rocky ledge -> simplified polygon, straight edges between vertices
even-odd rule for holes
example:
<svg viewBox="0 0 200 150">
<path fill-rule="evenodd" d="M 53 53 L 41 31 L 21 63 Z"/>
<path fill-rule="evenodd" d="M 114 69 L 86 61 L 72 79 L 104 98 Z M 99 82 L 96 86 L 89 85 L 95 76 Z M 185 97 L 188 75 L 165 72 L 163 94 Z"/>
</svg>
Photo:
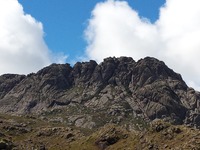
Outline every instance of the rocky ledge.
<svg viewBox="0 0 200 150">
<path fill-rule="evenodd" d="M 119 58 L 106 58 L 102 63 L 98 64 L 92 60 L 88 62 L 78 62 L 72 67 L 68 64 L 53 64 L 44 68 L 36 73 L 32 73 L 28 75 L 19 75 L 7 74 L 0 76 L 0 112 L 3 113 L 19 115 L 30 114 L 39 115 L 41 118 L 56 122 L 63 122 L 69 125 L 74 125 L 78 127 L 93 128 L 101 126 L 107 123 L 123 124 L 130 125 L 135 124 L 140 129 L 139 122 L 149 122 L 157 118 L 176 124 L 184 124 L 191 126 L 200 127 L 200 93 L 191 88 L 189 88 L 183 80 L 180 74 L 175 73 L 172 69 L 168 68 L 165 63 L 154 58 L 147 57 L 136 62 L 131 57 L 121 57 Z"/>
</svg>

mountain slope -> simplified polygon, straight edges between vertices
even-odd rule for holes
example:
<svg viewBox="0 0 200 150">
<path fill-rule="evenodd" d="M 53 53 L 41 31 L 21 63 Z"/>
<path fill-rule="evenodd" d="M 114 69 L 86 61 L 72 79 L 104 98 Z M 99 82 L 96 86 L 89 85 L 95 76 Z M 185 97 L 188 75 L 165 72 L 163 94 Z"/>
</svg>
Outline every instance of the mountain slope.
<svg viewBox="0 0 200 150">
<path fill-rule="evenodd" d="M 30 113 L 42 116 L 47 116 L 52 119 L 63 121 L 70 125 L 74 125 L 78 127 L 93 128 L 101 126 L 108 122 L 120 124 L 131 124 L 136 121 L 141 120 L 148 122 L 156 118 L 160 118 L 175 124 L 187 124 L 193 126 L 200 126 L 200 93 L 191 88 L 189 88 L 179 75 L 169 68 L 163 62 L 151 57 L 147 57 L 136 62 L 132 58 L 126 57 L 118 58 L 107 58 L 99 65 L 94 61 L 77 63 L 72 67 L 68 64 L 53 64 L 35 73 L 30 74 L 26 76 L 22 75 L 14 75 L 8 74 L 0 76 L 0 112 L 20 115 Z"/>
</svg>

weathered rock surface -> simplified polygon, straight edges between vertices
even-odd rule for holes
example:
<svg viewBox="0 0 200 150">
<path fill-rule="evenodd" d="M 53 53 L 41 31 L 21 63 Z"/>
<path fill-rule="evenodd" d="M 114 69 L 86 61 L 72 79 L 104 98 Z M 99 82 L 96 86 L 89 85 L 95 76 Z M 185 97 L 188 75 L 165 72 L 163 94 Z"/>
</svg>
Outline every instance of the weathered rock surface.
<svg viewBox="0 0 200 150">
<path fill-rule="evenodd" d="M 74 117 L 82 115 L 82 117 L 71 123 L 79 127 L 84 126 L 90 128 L 100 126 L 108 122 L 116 123 L 119 124 L 128 120 L 141 118 L 146 121 L 153 120 L 157 118 L 161 118 L 176 124 L 187 124 L 190 126 L 200 126 L 200 93 L 191 88 L 189 88 L 183 80 L 181 76 L 166 66 L 163 62 L 151 57 L 147 57 L 136 62 L 132 58 L 126 57 L 122 57 L 118 58 L 107 58 L 99 65 L 94 61 L 77 63 L 72 67 L 68 64 L 53 64 L 35 73 L 30 74 L 26 76 L 22 75 L 16 75 L 8 74 L 0 76 L 0 113 L 21 114 L 33 113 L 36 114 L 64 114 L 66 123 Z"/>
</svg>

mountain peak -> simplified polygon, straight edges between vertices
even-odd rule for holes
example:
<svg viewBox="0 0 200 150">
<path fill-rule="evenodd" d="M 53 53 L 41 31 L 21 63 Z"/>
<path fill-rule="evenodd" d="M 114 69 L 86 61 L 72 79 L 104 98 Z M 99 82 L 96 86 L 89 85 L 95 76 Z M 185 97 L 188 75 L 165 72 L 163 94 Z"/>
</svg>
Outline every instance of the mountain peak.
<svg viewBox="0 0 200 150">
<path fill-rule="evenodd" d="M 14 114 L 44 114 L 52 111 L 53 110 L 61 110 L 67 116 L 72 116 L 83 115 L 84 121 L 80 125 L 90 126 L 86 123 L 91 123 L 95 126 L 98 126 L 107 122 L 124 122 L 138 118 L 148 121 L 153 120 L 157 118 L 164 119 L 176 124 L 188 124 L 194 126 L 200 126 L 200 94 L 187 86 L 180 74 L 175 73 L 172 69 L 168 68 L 165 63 L 154 58 L 150 57 L 143 58 L 136 62 L 130 57 L 121 57 L 117 58 L 113 57 L 109 57 L 99 64 L 92 60 L 88 62 L 77 62 L 73 67 L 68 64 L 53 64 L 40 70 L 36 73 L 31 74 L 27 76 L 15 75 L 4 75 L 0 76 L 0 112 Z M 95 116 L 102 116 L 106 116 L 100 121 L 95 121 Z M 72 121 L 75 125 L 77 121 L 73 121 L 69 118 L 67 122 Z M 80 109 L 77 111 L 72 111 L 72 110 Z"/>
</svg>

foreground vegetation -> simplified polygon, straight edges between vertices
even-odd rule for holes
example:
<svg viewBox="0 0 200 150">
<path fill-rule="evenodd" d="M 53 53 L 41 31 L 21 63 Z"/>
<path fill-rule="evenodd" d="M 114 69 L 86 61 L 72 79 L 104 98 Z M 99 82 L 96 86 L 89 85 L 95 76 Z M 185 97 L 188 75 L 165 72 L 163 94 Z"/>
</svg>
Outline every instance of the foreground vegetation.
<svg viewBox="0 0 200 150">
<path fill-rule="evenodd" d="M 101 127 L 93 129 L 79 128 L 72 126 L 66 125 L 65 123 L 48 121 L 43 118 L 38 119 L 38 117 L 30 116 L 21 117 L 17 116 L 13 116 L 1 114 L 0 117 L 0 149 L 14 149 L 25 150 L 29 149 L 46 150 L 46 149 L 51 150 L 102 150 L 129 150 L 161 149 L 166 149 L 191 150 L 189 149 L 200 150 L 200 131 L 197 129 L 191 128 L 181 125 L 176 126 L 159 120 L 155 120 L 148 126 L 141 131 L 135 128 L 134 129 L 124 125 L 119 125 L 111 123 L 108 123 Z"/>
</svg>

